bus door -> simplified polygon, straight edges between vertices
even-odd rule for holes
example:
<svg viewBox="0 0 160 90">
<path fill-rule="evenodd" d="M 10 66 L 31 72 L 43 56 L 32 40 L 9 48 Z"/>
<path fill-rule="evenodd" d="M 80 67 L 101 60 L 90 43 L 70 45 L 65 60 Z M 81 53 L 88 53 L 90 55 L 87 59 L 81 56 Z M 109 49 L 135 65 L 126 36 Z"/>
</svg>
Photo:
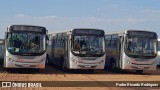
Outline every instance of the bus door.
<svg viewBox="0 0 160 90">
<path fill-rule="evenodd" d="M 118 67 L 121 68 L 122 68 L 122 58 L 123 46 L 123 37 L 121 36 L 119 36 L 118 43 L 117 52 L 118 50 Z"/>
<path fill-rule="evenodd" d="M 52 43 L 51 46 L 52 44 L 51 49 L 51 60 L 52 64 L 54 62 L 56 62 L 55 57 L 55 37 L 53 37 L 51 43 Z"/>
<path fill-rule="evenodd" d="M 114 54 L 113 54 L 114 56 L 116 67 L 118 67 L 119 69 L 120 65 L 120 54 L 121 56 L 120 48 L 119 48 L 121 45 L 119 38 L 121 38 L 117 35 L 119 34 L 114 34 L 116 35 L 112 35 L 112 43 Z"/>
<path fill-rule="evenodd" d="M 64 53 L 65 51 L 64 55 L 65 53 L 64 58 L 65 62 L 67 67 L 69 67 L 69 48 L 70 44 L 69 46 L 70 39 L 69 41 L 69 36 L 67 35 L 65 39 L 65 47 L 64 51 L 65 49 Z"/>
<path fill-rule="evenodd" d="M 52 41 L 52 47 L 51 54 L 52 58 L 51 62 L 54 63 L 56 63 L 57 64 L 55 55 L 56 53 L 55 52 L 56 44 L 55 40 L 55 36 L 53 36 Z"/>
</svg>

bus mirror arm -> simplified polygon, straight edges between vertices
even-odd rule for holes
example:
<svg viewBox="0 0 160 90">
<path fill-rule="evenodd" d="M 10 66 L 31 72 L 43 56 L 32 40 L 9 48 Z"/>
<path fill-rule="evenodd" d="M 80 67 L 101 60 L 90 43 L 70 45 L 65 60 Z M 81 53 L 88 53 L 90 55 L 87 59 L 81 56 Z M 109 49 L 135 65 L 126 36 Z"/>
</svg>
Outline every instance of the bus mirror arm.
<svg viewBox="0 0 160 90">
<path fill-rule="evenodd" d="M 47 46 L 49 44 L 49 40 L 47 40 L 46 43 Z"/>
<path fill-rule="evenodd" d="M 124 40 L 124 39 L 121 35 L 119 38 L 122 43 Z"/>
<path fill-rule="evenodd" d="M 46 36 L 46 40 L 49 40 L 49 38 L 50 37 Z"/>
<path fill-rule="evenodd" d="M 49 37 L 47 35 L 46 37 L 46 45 L 48 45 L 49 41 Z"/>
<path fill-rule="evenodd" d="M 0 44 L 4 44 L 3 45 L 5 44 L 5 40 L 4 39 L 0 39 Z"/>
</svg>

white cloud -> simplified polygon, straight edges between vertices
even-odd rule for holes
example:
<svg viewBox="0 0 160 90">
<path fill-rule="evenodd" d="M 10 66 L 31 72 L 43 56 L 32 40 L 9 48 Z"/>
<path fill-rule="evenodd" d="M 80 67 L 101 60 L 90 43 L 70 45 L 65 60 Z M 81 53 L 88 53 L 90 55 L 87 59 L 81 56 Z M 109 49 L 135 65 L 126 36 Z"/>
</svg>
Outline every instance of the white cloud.
<svg viewBox="0 0 160 90">
<path fill-rule="evenodd" d="M 6 27 L 11 24 L 25 24 L 34 25 L 45 26 L 49 31 L 50 32 L 54 32 L 56 31 L 69 29 L 74 28 L 96 28 L 103 29 L 107 32 L 115 31 L 119 30 L 132 29 L 141 29 L 146 30 L 144 29 L 156 31 L 160 33 L 158 30 L 159 30 L 160 19 L 156 17 L 159 17 L 160 16 L 155 15 L 155 17 L 149 18 L 144 15 L 147 13 L 142 13 L 140 14 L 144 17 L 140 17 L 130 16 L 131 15 L 121 18 L 98 18 L 93 16 L 91 17 L 61 17 L 52 15 L 46 16 L 33 16 L 22 14 L 16 14 L 15 17 L 11 17 L 7 19 L 2 19 L 0 25 L 2 26 L 1 29 L 2 30 L 6 30 Z M 3 36 L 5 35 L 0 35 Z"/>
<path fill-rule="evenodd" d="M 37 20 L 38 19 L 54 19 L 58 17 L 56 16 L 31 16 L 24 14 L 16 14 L 15 17 L 18 18 L 22 18 L 20 19 L 24 18 L 35 19 Z"/>
<path fill-rule="evenodd" d="M 22 14 L 17 14 L 14 16 L 19 17 L 30 17 L 28 15 Z"/>
<path fill-rule="evenodd" d="M 126 18 L 117 18 L 119 19 L 111 18 L 102 18 L 90 17 L 90 19 L 84 18 L 85 19 L 90 21 L 88 22 L 98 22 L 105 23 L 103 22 L 108 23 L 113 23 L 111 24 L 118 23 L 136 23 L 145 22 L 148 20 L 144 19 L 139 18 L 141 19 L 137 18 L 128 17 Z"/>
<path fill-rule="evenodd" d="M 58 17 L 56 16 L 42 16 L 40 17 L 33 17 L 31 18 L 38 19 L 56 19 Z"/>
<path fill-rule="evenodd" d="M 52 32 L 55 30 L 65 29 L 72 28 L 77 28 L 81 27 L 86 28 L 84 27 L 89 28 L 98 28 L 102 29 L 109 28 L 116 28 L 114 27 L 118 26 L 117 28 L 118 28 L 120 24 L 121 25 L 125 27 L 125 25 L 130 25 L 138 23 L 142 23 L 146 21 L 145 19 L 140 19 L 131 17 L 123 18 L 117 18 L 119 19 L 111 18 L 99 18 L 92 16 L 94 17 L 60 17 L 52 15 L 48 16 L 31 16 L 23 14 L 18 14 L 17 16 L 16 14 L 15 20 L 12 21 L 15 21 L 11 23 L 22 24 L 29 24 L 45 26 L 50 30 L 52 30 Z"/>
<path fill-rule="evenodd" d="M 145 9 L 140 12 L 144 13 L 160 13 L 160 10 L 155 10 Z"/>
<path fill-rule="evenodd" d="M 101 9 L 100 8 L 96 8 L 96 10 L 98 13 Z"/>
</svg>

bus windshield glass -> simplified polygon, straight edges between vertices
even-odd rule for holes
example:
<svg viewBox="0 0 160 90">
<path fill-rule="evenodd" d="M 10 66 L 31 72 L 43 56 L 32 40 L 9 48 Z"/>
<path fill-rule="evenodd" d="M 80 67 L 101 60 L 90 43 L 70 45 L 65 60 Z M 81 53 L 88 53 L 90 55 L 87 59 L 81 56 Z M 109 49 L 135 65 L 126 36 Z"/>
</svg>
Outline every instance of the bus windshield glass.
<svg viewBox="0 0 160 90">
<path fill-rule="evenodd" d="M 96 56 L 103 55 L 105 52 L 104 38 L 103 36 L 89 35 L 74 35 L 72 38 L 72 50 L 75 55 L 88 56 Z"/>
<path fill-rule="evenodd" d="M 158 51 L 160 51 L 160 41 L 158 39 Z"/>
<path fill-rule="evenodd" d="M 149 37 L 145 36 L 147 37 L 137 36 L 135 36 L 131 37 L 133 36 L 129 36 L 126 38 L 126 42 L 125 46 L 126 44 L 126 48 L 125 50 L 126 54 L 132 57 L 149 57 L 153 58 L 151 57 L 156 57 L 157 51 L 157 47 L 156 49 L 157 45 L 157 40 L 158 39 Z"/>
<path fill-rule="evenodd" d="M 13 33 L 8 33 L 7 38 L 7 50 L 11 53 L 31 53 L 29 54 L 36 53 L 42 53 L 44 52 L 46 48 L 45 47 L 45 42 L 44 44 L 45 40 L 45 35 L 43 34 L 31 33 L 15 32 L 11 32 Z"/>
</svg>

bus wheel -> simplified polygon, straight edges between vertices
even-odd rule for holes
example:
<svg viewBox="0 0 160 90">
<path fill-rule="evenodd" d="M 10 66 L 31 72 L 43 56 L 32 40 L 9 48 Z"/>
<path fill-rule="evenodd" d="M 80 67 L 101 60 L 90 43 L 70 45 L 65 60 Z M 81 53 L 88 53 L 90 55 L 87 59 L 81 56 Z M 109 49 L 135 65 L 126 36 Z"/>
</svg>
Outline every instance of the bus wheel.
<svg viewBox="0 0 160 90">
<path fill-rule="evenodd" d="M 110 65 L 111 70 L 115 70 L 116 68 L 116 63 L 114 62 L 113 61 Z"/>
<path fill-rule="evenodd" d="M 88 72 L 93 73 L 96 71 L 93 69 L 88 69 Z"/>
<path fill-rule="evenodd" d="M 46 61 L 46 65 L 49 65 L 49 58 L 47 54 Z"/>
<path fill-rule="evenodd" d="M 39 73 L 40 71 L 41 70 L 37 68 L 33 70 L 36 72 L 34 73 Z"/>
<path fill-rule="evenodd" d="M 65 61 L 63 61 L 62 68 L 62 70 L 66 72 L 69 71 L 69 70 L 66 65 Z"/>
<path fill-rule="evenodd" d="M 143 73 L 143 70 L 136 70 L 136 73 L 141 74 Z"/>
<path fill-rule="evenodd" d="M 12 72 L 13 69 L 11 68 L 5 68 L 7 72 Z"/>
</svg>

